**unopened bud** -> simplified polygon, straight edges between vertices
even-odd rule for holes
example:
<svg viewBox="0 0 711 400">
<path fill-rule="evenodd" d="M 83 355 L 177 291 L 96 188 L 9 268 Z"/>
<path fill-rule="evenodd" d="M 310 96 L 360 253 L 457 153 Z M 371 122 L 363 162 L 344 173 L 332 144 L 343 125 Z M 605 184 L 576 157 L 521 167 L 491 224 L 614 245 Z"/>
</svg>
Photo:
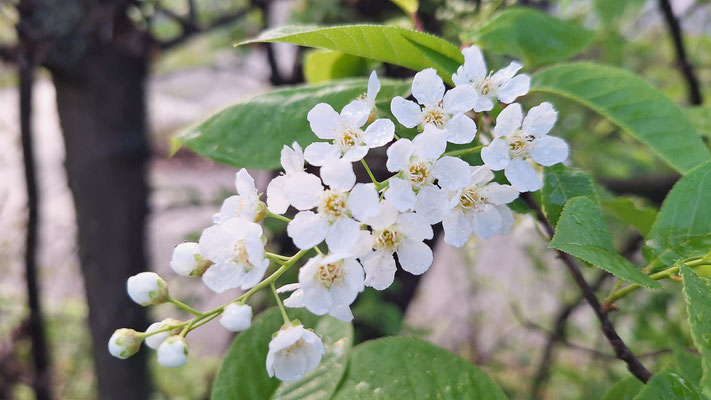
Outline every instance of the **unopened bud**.
<svg viewBox="0 0 711 400">
<path fill-rule="evenodd" d="M 163 366 L 168 367 L 179 367 L 183 365 L 187 362 L 188 350 L 188 345 L 186 340 L 182 336 L 174 335 L 167 338 L 159 347 L 157 351 L 158 363 Z"/>
<path fill-rule="evenodd" d="M 129 278 L 127 282 L 127 291 L 132 300 L 137 303 L 144 306 L 159 304 L 164 303 L 168 297 L 168 285 L 160 276 L 152 272 L 142 272 Z"/>
<path fill-rule="evenodd" d="M 212 263 L 201 255 L 199 252 L 199 247 L 198 243 L 192 242 L 186 242 L 180 244 L 174 248 L 173 255 L 170 264 L 171 268 L 177 273 L 184 276 L 196 276 L 200 277 Z"/>
<path fill-rule="evenodd" d="M 162 343 L 170 336 L 179 333 L 181 328 L 179 327 L 172 330 L 162 332 L 150 335 L 145 338 L 146 345 L 153 349 L 157 350 Z M 176 325 L 181 324 L 181 321 L 171 318 L 167 318 L 159 322 L 156 322 L 150 325 L 146 331 L 146 333 L 151 333 L 157 331 Z"/>
<path fill-rule="evenodd" d="M 139 349 L 142 340 L 139 333 L 133 329 L 121 328 L 114 332 L 108 342 L 108 348 L 111 355 L 121 359 L 125 359 L 135 354 Z"/>
<path fill-rule="evenodd" d="M 245 304 L 241 304 L 231 303 L 226 307 L 220 320 L 220 324 L 227 329 L 234 332 L 244 331 L 250 327 L 253 314 L 251 307 Z"/>
</svg>

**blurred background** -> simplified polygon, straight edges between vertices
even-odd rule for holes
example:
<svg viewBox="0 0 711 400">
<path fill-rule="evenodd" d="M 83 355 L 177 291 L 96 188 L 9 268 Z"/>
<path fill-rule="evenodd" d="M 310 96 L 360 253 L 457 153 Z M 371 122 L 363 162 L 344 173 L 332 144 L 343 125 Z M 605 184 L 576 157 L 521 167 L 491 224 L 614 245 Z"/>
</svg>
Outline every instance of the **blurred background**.
<svg viewBox="0 0 711 400">
<path fill-rule="evenodd" d="M 129 360 L 112 359 L 105 348 L 110 334 L 120 326 L 144 330 L 150 322 L 181 314 L 168 305 L 146 310 L 131 303 L 125 292 L 125 278 L 146 269 L 157 271 L 171 284 L 171 294 L 199 309 L 214 307 L 240 295 L 234 290 L 217 296 L 198 281 L 174 276 L 168 264 L 176 243 L 197 239 L 225 198 L 234 193 L 234 167 L 217 164 L 182 148 L 171 158 L 171 137 L 224 107 L 279 86 L 324 80 L 319 67 L 332 58 L 327 53 L 280 44 L 233 48 L 232 44 L 270 27 L 292 24 L 382 23 L 412 27 L 412 21 L 393 3 L 376 0 L 0 0 L 0 397 L 4 399 L 205 399 L 231 335 L 216 322 L 191 333 L 191 361 L 179 369 L 158 368 L 153 352 L 143 351 Z M 399 273 L 395 285 L 383 292 L 367 289 L 353 306 L 358 341 L 389 335 L 416 335 L 453 351 L 483 368 L 515 399 L 598 399 L 610 384 L 627 373 L 599 331 L 597 322 L 540 236 L 534 221 L 524 214 L 510 234 L 488 240 L 472 240 L 462 249 L 449 248 L 435 236 L 435 265 L 421 278 Z M 711 3 L 703 0 L 595 0 L 505 1 L 422 0 L 417 18 L 423 29 L 457 42 L 507 6 L 533 7 L 595 31 L 595 42 L 579 58 L 631 69 L 686 108 L 708 143 L 711 111 L 701 104 L 711 96 Z M 571 143 L 571 165 L 588 170 L 609 192 L 628 195 L 639 212 L 653 212 L 678 177 L 640 144 L 588 110 L 560 98 L 554 99 L 560 117 L 554 132 Z M 637 293 L 621 303 L 625 310 L 612 315 L 623 338 L 652 370 L 684 355 L 691 339 L 679 324 L 686 316 L 675 290 Z M 375 67 L 381 76 L 408 77 L 415 72 L 350 57 L 337 58 L 342 76 L 366 76 Z M 607 215 L 620 252 L 640 263 L 641 237 Z M 265 225 L 276 251 L 292 252 L 281 223 Z M 591 269 L 584 273 L 603 297 L 615 283 Z M 253 171 L 262 192 L 275 172 Z M 255 312 L 271 305 L 271 298 L 256 297 Z M 509 60 L 490 56 L 489 68 L 502 67 Z M 527 96 L 527 107 L 542 101 L 535 96 Z"/>
</svg>

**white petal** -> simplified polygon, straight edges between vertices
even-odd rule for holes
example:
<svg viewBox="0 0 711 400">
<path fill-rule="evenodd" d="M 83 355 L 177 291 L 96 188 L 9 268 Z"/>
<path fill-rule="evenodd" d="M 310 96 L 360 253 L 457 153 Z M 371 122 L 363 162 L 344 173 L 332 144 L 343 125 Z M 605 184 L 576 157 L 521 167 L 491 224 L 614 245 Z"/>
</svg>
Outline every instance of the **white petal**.
<svg viewBox="0 0 711 400">
<path fill-rule="evenodd" d="M 287 233 L 297 247 L 301 249 L 308 249 L 322 242 L 325 238 L 329 228 L 328 222 L 321 216 L 310 211 L 301 211 L 294 218 L 287 226 Z"/>
<path fill-rule="evenodd" d="M 381 88 L 381 84 L 378 78 L 377 74 L 375 70 L 373 70 L 370 75 L 369 78 L 366 98 L 369 105 L 372 108 L 375 102 L 377 95 Z"/>
<path fill-rule="evenodd" d="M 366 276 L 364 282 L 366 286 L 372 287 L 377 290 L 383 290 L 387 288 L 393 283 L 396 270 L 396 265 L 392 254 L 380 252 L 373 252 L 362 260 Z"/>
<path fill-rule="evenodd" d="M 494 236 L 500 232 L 502 225 L 502 221 L 501 216 L 497 209 L 492 205 L 487 205 L 482 211 L 476 214 L 474 218 L 473 231 L 479 236 L 486 239 Z"/>
<path fill-rule="evenodd" d="M 517 97 L 523 96 L 529 92 L 530 86 L 530 76 L 523 74 L 513 78 L 497 89 L 496 94 L 497 98 L 504 104 L 509 104 L 515 101 Z"/>
<path fill-rule="evenodd" d="M 321 180 L 332 189 L 341 192 L 345 192 L 351 189 L 355 183 L 356 177 L 353 171 L 353 167 L 351 162 L 341 159 L 334 159 L 325 162 L 320 170 Z"/>
<path fill-rule="evenodd" d="M 398 211 L 388 200 L 384 200 L 380 202 L 378 214 L 373 217 L 369 218 L 366 222 L 375 230 L 382 230 L 394 224 L 398 215 Z"/>
<path fill-rule="evenodd" d="M 203 282 L 211 289 L 216 292 L 219 293 L 229 289 L 238 287 L 241 283 L 244 275 L 244 270 L 233 263 L 229 262 L 214 264 L 208 268 L 202 277 Z"/>
<path fill-rule="evenodd" d="M 403 233 L 408 239 L 418 241 L 433 239 L 433 231 L 431 226 L 424 217 L 415 213 L 405 213 L 398 216 L 396 221 L 399 231 Z"/>
<path fill-rule="evenodd" d="M 363 135 L 363 140 L 368 147 L 373 148 L 382 146 L 393 140 L 394 136 L 394 130 L 395 128 L 393 122 L 388 119 L 383 118 L 375 121 L 366 129 Z"/>
<path fill-rule="evenodd" d="M 455 247 L 461 247 L 466 244 L 472 232 L 471 223 L 468 217 L 458 211 L 454 211 L 443 219 L 442 224 L 444 231 L 444 241 L 448 244 Z"/>
<path fill-rule="evenodd" d="M 267 187 L 267 208 L 272 212 L 276 214 L 282 214 L 286 212 L 290 204 L 288 199 L 284 193 L 284 188 L 288 177 L 281 175 L 272 179 Z"/>
<path fill-rule="evenodd" d="M 366 123 L 370 114 L 370 107 L 366 102 L 359 100 L 352 101 L 343 108 L 340 115 L 342 121 L 352 128 L 359 128 Z"/>
<path fill-rule="evenodd" d="M 390 172 L 395 172 L 403 170 L 407 167 L 409 160 L 415 150 L 413 143 L 408 139 L 400 139 L 387 148 L 387 158 L 386 167 Z"/>
<path fill-rule="evenodd" d="M 464 113 L 470 111 L 474 106 L 478 97 L 478 93 L 474 87 L 470 85 L 461 85 L 450 90 L 444 95 L 443 102 L 444 109 L 447 113 L 452 114 Z"/>
<path fill-rule="evenodd" d="M 292 284 L 287 284 L 280 287 L 276 290 L 278 294 L 292 292 L 300 288 L 300 284 L 298 283 L 290 283 Z"/>
<path fill-rule="evenodd" d="M 412 142 L 415 148 L 414 153 L 417 157 L 423 160 L 435 160 L 444 153 L 447 143 L 447 133 L 444 131 L 437 128 L 431 124 L 425 126 L 424 132 L 415 136 Z"/>
<path fill-rule="evenodd" d="M 477 129 L 475 122 L 470 118 L 463 114 L 458 114 L 446 123 L 447 141 L 456 144 L 467 144 L 473 141 L 476 135 Z"/>
<path fill-rule="evenodd" d="M 534 140 L 531 144 L 529 154 L 534 161 L 543 166 L 550 166 L 566 160 L 569 154 L 569 148 L 566 142 L 561 138 L 549 136 L 544 136 Z"/>
<path fill-rule="evenodd" d="M 376 215 L 380 212 L 379 205 L 379 198 L 378 193 L 372 185 L 361 184 L 359 183 L 354 186 L 349 195 L 347 205 L 351 212 L 352 216 L 358 220 L 363 222 Z"/>
<path fill-rule="evenodd" d="M 514 188 L 521 192 L 535 191 L 540 189 L 542 185 L 541 181 L 533 167 L 525 161 L 519 158 L 514 158 L 505 169 L 505 176 Z"/>
<path fill-rule="evenodd" d="M 445 156 L 438 160 L 433 167 L 432 172 L 433 176 L 437 178 L 439 186 L 445 189 L 455 191 L 463 188 L 469 183 L 470 173 L 470 165 L 465 161 L 457 157 Z"/>
<path fill-rule="evenodd" d="M 464 66 L 459 66 L 457 70 L 452 76 L 452 80 L 456 87 L 457 86 L 467 85 L 471 84 L 471 81 L 467 75 L 466 70 L 465 72 Z"/>
<path fill-rule="evenodd" d="M 493 74 L 492 79 L 494 81 L 497 83 L 504 83 L 508 81 L 513 78 L 516 74 L 523 66 L 519 63 L 513 60 L 508 66 L 499 70 Z"/>
<path fill-rule="evenodd" d="M 326 237 L 326 242 L 329 248 L 333 252 L 349 252 L 355 245 L 359 237 L 360 228 L 358 222 L 350 218 L 340 218 L 331 224 Z"/>
<path fill-rule="evenodd" d="M 291 205 L 300 210 L 304 210 L 312 208 L 317 205 L 320 196 L 323 191 L 323 187 L 319 178 L 315 175 L 304 172 L 299 172 L 295 174 L 290 174 L 289 178 L 285 181 L 284 189 L 284 193 Z"/>
<path fill-rule="evenodd" d="M 429 246 L 420 241 L 407 239 L 398 247 L 397 251 L 398 259 L 402 268 L 406 271 L 418 276 L 428 270 L 432 263 L 433 259 L 433 253 Z"/>
<path fill-rule="evenodd" d="M 503 205 L 497 205 L 495 207 L 499 213 L 502 221 L 501 228 L 499 232 L 501 234 L 505 234 L 513 227 L 514 221 L 514 217 L 512 212 L 507 206 Z"/>
<path fill-rule="evenodd" d="M 408 128 L 412 128 L 421 123 L 421 110 L 420 106 L 413 102 L 405 99 L 400 96 L 395 96 L 391 102 L 391 112 L 402 125 Z"/>
<path fill-rule="evenodd" d="M 389 178 L 389 186 L 385 193 L 384 197 L 398 210 L 402 212 L 407 211 L 413 208 L 417 200 L 416 196 L 409 182 L 397 177 Z"/>
<path fill-rule="evenodd" d="M 300 308 L 305 307 L 303 299 L 303 290 L 299 289 L 293 292 L 288 298 L 283 301 L 284 305 L 291 308 Z"/>
<path fill-rule="evenodd" d="M 516 189 L 511 186 L 507 185 L 503 185 L 496 183 L 491 183 L 482 188 L 482 195 L 486 198 L 488 202 L 497 205 L 501 205 L 510 203 L 518 197 L 519 193 Z"/>
<path fill-rule="evenodd" d="M 361 258 L 370 253 L 372 249 L 374 243 L 374 239 L 372 235 L 369 231 L 365 230 L 361 230 L 359 233 L 359 238 L 355 246 L 349 251 L 349 255 L 353 257 Z"/>
<path fill-rule="evenodd" d="M 173 270 L 180 275 L 186 276 L 190 276 L 190 274 L 194 269 L 198 267 L 196 256 L 199 256 L 199 247 L 198 243 L 192 242 L 185 242 L 175 246 L 170 264 L 170 265 Z"/>
<path fill-rule="evenodd" d="M 304 156 L 303 151 L 300 145 L 296 142 L 294 142 L 291 148 L 285 145 L 283 147 L 280 154 L 280 158 L 281 164 L 286 173 L 292 173 L 304 170 Z"/>
<path fill-rule="evenodd" d="M 416 214 L 425 218 L 429 224 L 435 224 L 441 221 L 449 213 L 451 209 L 447 193 L 433 185 L 429 185 L 419 190 L 417 194 L 417 201 L 414 207 Z"/>
<path fill-rule="evenodd" d="M 347 322 L 352 321 L 354 317 L 349 306 L 344 305 L 333 308 L 329 311 L 329 315 L 330 315 L 342 321 Z"/>
<path fill-rule="evenodd" d="M 533 135 L 538 138 L 547 134 L 551 130 L 557 119 L 557 113 L 550 102 L 544 102 L 539 105 L 530 109 L 526 117 L 523 119 L 522 130 L 526 135 Z"/>
<path fill-rule="evenodd" d="M 417 73 L 413 79 L 412 88 L 412 93 L 419 103 L 425 106 L 433 105 L 442 101 L 445 90 L 445 87 L 442 79 L 438 75 L 434 68 L 428 68 Z"/>
<path fill-rule="evenodd" d="M 493 172 L 485 166 L 477 166 L 471 168 L 471 173 L 470 178 L 469 185 L 482 185 L 492 180 L 494 176 Z"/>
<path fill-rule="evenodd" d="M 477 99 L 473 109 L 476 112 L 481 112 L 488 111 L 492 110 L 494 106 L 494 102 L 488 96 L 480 95 Z"/>
<path fill-rule="evenodd" d="M 369 150 L 368 146 L 364 145 L 357 145 L 350 148 L 344 153 L 342 158 L 347 161 L 352 162 L 358 161 L 365 157 Z"/>
<path fill-rule="evenodd" d="M 485 78 L 487 74 L 487 66 L 482 52 L 478 46 L 473 45 L 462 50 L 462 53 L 465 59 L 463 66 L 464 71 L 470 80 L 476 79 L 481 80 Z"/>
<path fill-rule="evenodd" d="M 337 131 L 341 128 L 340 116 L 331 106 L 325 103 L 319 103 L 310 110 L 307 116 L 309 122 L 312 130 L 320 139 L 335 139 Z"/>
<path fill-rule="evenodd" d="M 206 258 L 215 263 L 227 261 L 233 257 L 232 250 L 237 239 L 233 233 L 228 231 L 221 225 L 214 225 L 207 228 L 203 231 L 199 241 L 199 249 L 201 254 Z"/>
<path fill-rule="evenodd" d="M 259 283 L 263 278 L 265 273 L 269 266 L 269 259 L 263 259 L 258 263 L 254 264 L 250 270 L 246 272 L 244 276 L 240 285 L 240 289 L 246 290 L 250 289 Z"/>
<path fill-rule="evenodd" d="M 507 106 L 497 117 L 494 129 L 494 135 L 497 137 L 504 136 L 508 136 L 512 134 L 521 127 L 523 115 L 521 106 L 518 102 Z"/>
<path fill-rule="evenodd" d="M 235 184 L 238 194 L 243 196 L 247 196 L 256 194 L 256 189 L 254 180 L 251 176 L 246 169 L 242 168 L 237 172 L 235 180 Z"/>
<path fill-rule="evenodd" d="M 487 146 L 481 149 L 481 157 L 487 168 L 496 171 L 506 168 L 510 162 L 509 148 L 505 140 L 501 138 L 496 138 Z"/>
<path fill-rule="evenodd" d="M 340 158 L 341 154 L 341 150 L 335 145 L 325 142 L 315 142 L 306 147 L 304 154 L 304 159 L 310 164 L 316 166 L 322 166 L 327 161 L 333 159 Z"/>
</svg>

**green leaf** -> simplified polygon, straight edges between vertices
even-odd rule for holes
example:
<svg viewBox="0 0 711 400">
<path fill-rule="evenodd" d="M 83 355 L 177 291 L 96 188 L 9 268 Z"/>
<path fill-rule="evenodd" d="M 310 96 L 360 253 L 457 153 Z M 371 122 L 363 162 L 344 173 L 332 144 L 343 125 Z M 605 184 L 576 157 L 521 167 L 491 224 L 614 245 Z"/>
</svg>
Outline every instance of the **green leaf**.
<svg viewBox="0 0 711 400">
<path fill-rule="evenodd" d="M 338 110 L 367 90 L 367 79 L 351 79 L 326 83 L 314 86 L 299 86 L 282 89 L 254 97 L 249 101 L 231 106 L 219 112 L 177 137 L 179 141 L 194 151 L 210 159 L 238 167 L 261 169 L 273 169 L 280 168 L 280 152 L 283 146 L 296 141 L 305 146 L 317 140 L 308 123 L 307 116 L 310 109 L 320 102 L 326 102 Z M 376 102 L 377 107 L 389 109 L 390 99 L 398 95 L 407 96 L 411 85 L 409 81 L 381 79 L 382 87 Z"/>
<path fill-rule="evenodd" d="M 237 46 L 261 42 L 285 42 L 310 47 L 326 49 L 398 65 L 418 71 L 430 67 L 435 68 L 446 82 L 451 83 L 451 76 L 464 61 L 458 47 L 434 35 L 392 26 L 370 25 L 346 25 L 329 27 L 307 26 L 286 26 L 263 32 L 257 37 L 236 44 Z"/>
<path fill-rule="evenodd" d="M 675 261 L 705 255 L 711 247 L 711 160 L 696 168 L 680 179 L 674 186 L 665 199 L 654 224 L 645 242 L 644 255 L 652 269 L 673 264 Z"/>
<path fill-rule="evenodd" d="M 213 385 L 211 398 L 217 400 L 305 399 L 328 399 L 334 392 L 345 370 L 346 358 L 353 340 L 352 326 L 329 316 L 319 318 L 304 309 L 293 309 L 288 311 L 292 319 L 299 319 L 305 327 L 314 329 L 316 333 L 322 336 L 326 352 L 319 367 L 307 374 L 301 381 L 290 383 L 281 383 L 278 379 L 268 377 L 265 365 L 268 346 L 274 332 L 278 331 L 284 322 L 278 308 L 272 308 L 259 315 L 248 330 L 239 334 L 229 348 Z"/>
<path fill-rule="evenodd" d="M 595 9 L 603 24 L 608 26 L 615 24 L 630 13 L 636 11 L 643 6 L 647 2 L 644 0 L 627 0 L 623 1 L 615 0 L 595 0 L 594 3 Z"/>
<path fill-rule="evenodd" d="M 403 10 L 406 14 L 410 15 L 416 13 L 419 7 L 419 3 L 418 0 L 391 0 L 392 4 L 393 3 Z"/>
<path fill-rule="evenodd" d="M 633 400 L 638 400 L 705 400 L 694 384 L 688 381 L 678 374 L 670 370 L 666 370 L 652 376 L 649 382 L 644 386 L 642 390 Z"/>
<path fill-rule="evenodd" d="M 304 61 L 303 70 L 305 79 L 308 83 L 313 84 L 339 79 L 358 76 L 367 75 L 368 71 L 368 64 L 366 59 L 339 52 L 326 50 L 315 49 L 307 52 L 304 57 Z"/>
<path fill-rule="evenodd" d="M 648 146 L 652 151 L 673 168 L 682 173 L 686 172 L 710 158 L 708 149 L 700 138 L 686 115 L 676 104 L 647 82 L 631 72 L 613 67 L 581 62 L 553 66 L 538 72 L 532 76 L 531 92 L 550 93 L 559 95 L 576 101 L 599 113 Z"/>
<path fill-rule="evenodd" d="M 485 49 L 498 53 L 506 54 L 521 59 L 527 67 L 538 66 L 563 61 L 569 59 L 582 51 L 590 45 L 594 37 L 594 33 L 585 29 L 578 24 L 567 22 L 551 16 L 543 12 L 529 8 L 510 8 L 500 13 L 478 30 L 464 33 L 460 35 L 462 42 L 475 42 Z"/>
<path fill-rule="evenodd" d="M 566 202 L 573 197 L 582 196 L 587 196 L 593 199 L 597 199 L 593 182 L 589 175 L 583 171 L 569 168 L 560 163 L 544 169 L 544 181 L 541 193 L 543 207 L 547 217 L 552 226 L 556 227 L 561 212 Z"/>
<path fill-rule="evenodd" d="M 632 400 L 641 390 L 644 386 L 644 384 L 636 378 L 631 376 L 622 379 L 614 384 L 603 396 L 600 400 Z"/>
<path fill-rule="evenodd" d="M 555 235 L 550 243 L 550 247 L 563 251 L 605 270 L 629 282 L 652 288 L 661 288 L 660 284 L 646 275 L 623 257 L 618 254 L 614 248 L 611 238 L 606 226 L 598 203 L 590 198 L 581 196 L 570 199 L 566 204 L 558 222 Z"/>
<path fill-rule="evenodd" d="M 711 138 L 711 106 L 697 106 L 693 107 L 686 108 L 686 113 L 699 134 L 704 137 Z"/>
<path fill-rule="evenodd" d="M 684 378 L 697 385 L 701 380 L 702 374 L 703 372 L 701 360 L 697 355 L 691 353 L 686 349 L 676 345 L 673 349 L 674 363 L 677 369 Z"/>
<path fill-rule="evenodd" d="M 711 320 L 709 316 L 711 313 L 711 290 L 689 267 L 682 265 L 680 269 L 683 280 L 684 294 L 686 300 L 688 317 L 695 346 L 699 351 L 701 355 L 701 361 L 703 374 L 700 380 L 700 385 L 704 394 L 708 397 L 711 397 Z"/>
<path fill-rule="evenodd" d="M 657 210 L 652 207 L 639 204 L 630 197 L 615 197 L 609 200 L 605 199 L 601 200 L 602 206 L 621 220 L 633 226 L 645 237 L 650 231 L 657 216 Z"/>
<path fill-rule="evenodd" d="M 365 342 L 357 346 L 353 349 L 349 358 L 349 364 L 345 377 L 334 398 L 338 400 L 365 399 L 411 399 L 409 400 L 442 398 L 453 399 L 483 399 L 492 400 L 507 399 L 498 385 L 476 366 L 442 348 L 437 347 L 427 342 L 414 338 L 392 337 Z"/>
</svg>

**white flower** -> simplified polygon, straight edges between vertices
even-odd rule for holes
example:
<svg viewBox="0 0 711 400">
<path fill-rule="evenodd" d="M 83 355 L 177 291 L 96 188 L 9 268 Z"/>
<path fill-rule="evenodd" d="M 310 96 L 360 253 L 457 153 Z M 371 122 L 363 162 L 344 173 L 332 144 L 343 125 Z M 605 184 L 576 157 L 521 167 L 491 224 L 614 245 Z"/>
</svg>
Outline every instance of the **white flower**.
<svg viewBox="0 0 711 400">
<path fill-rule="evenodd" d="M 220 324 L 227 329 L 234 332 L 244 331 L 250 327 L 253 314 L 251 307 L 245 304 L 230 303 L 225 309 L 220 320 Z"/>
<path fill-rule="evenodd" d="M 160 276 L 152 272 L 143 272 L 136 275 L 129 277 L 127 281 L 127 291 L 131 299 L 135 302 L 143 306 L 160 304 L 166 301 L 168 297 L 168 285 Z"/>
<path fill-rule="evenodd" d="M 146 337 L 145 342 L 147 346 L 153 349 L 158 349 L 158 348 L 162 342 L 172 335 L 179 333 L 181 328 L 177 328 L 170 331 L 166 331 L 157 333 Z M 161 321 L 153 323 L 147 328 L 145 333 L 150 333 L 164 329 L 181 323 L 181 321 L 171 318 L 167 318 Z"/>
<path fill-rule="evenodd" d="M 366 102 L 368 106 L 371 111 L 375 106 L 375 101 L 378 94 L 381 88 L 381 84 L 375 70 L 373 70 L 369 77 L 368 85 L 367 89 Z"/>
<path fill-rule="evenodd" d="M 489 238 L 497 234 L 504 234 L 513 226 L 513 216 L 510 210 L 505 204 L 509 203 L 518 197 L 519 192 L 511 186 L 490 182 L 494 178 L 494 174 L 484 166 L 472 167 L 468 184 L 464 189 L 451 193 L 451 198 L 455 205 L 451 213 L 442 221 L 445 234 L 445 242 L 456 247 L 464 246 L 472 232 L 483 238 Z"/>
<path fill-rule="evenodd" d="M 529 110 L 528 114 L 524 119 L 520 103 L 515 103 L 508 106 L 497 117 L 494 133 L 495 139 L 486 147 L 482 149 L 481 155 L 482 159 L 488 168 L 495 171 L 503 169 L 507 178 L 514 188 L 522 192 L 535 191 L 541 188 L 542 183 L 533 167 L 525 161 L 529 157 L 542 166 L 550 166 L 563 161 L 568 158 L 569 148 L 565 141 L 556 137 L 546 136 L 556 121 L 557 113 L 549 102 L 545 102 Z"/>
<path fill-rule="evenodd" d="M 213 219 L 214 223 L 221 223 L 230 218 L 237 217 L 241 217 L 251 221 L 257 222 L 263 218 L 264 205 L 259 199 L 257 190 L 253 179 L 246 169 L 242 169 L 236 173 L 235 184 L 238 195 L 228 197 L 224 202 L 219 213 L 213 215 Z"/>
<path fill-rule="evenodd" d="M 141 340 L 138 332 L 132 329 L 122 328 L 115 331 L 110 338 L 108 344 L 108 348 L 111 355 L 121 359 L 125 359 L 135 354 L 140 349 Z"/>
<path fill-rule="evenodd" d="M 302 379 L 305 374 L 318 366 L 325 351 L 321 338 L 310 330 L 305 329 L 301 324 L 293 326 L 285 327 L 278 331 L 269 344 L 269 349 L 266 360 L 266 367 L 269 377 L 275 377 L 283 381 L 296 381 Z"/>
<path fill-rule="evenodd" d="M 424 273 L 430 266 L 433 260 L 433 254 L 430 248 L 422 240 L 433 238 L 433 232 L 429 223 L 421 216 L 415 213 L 399 214 L 395 208 L 386 200 L 381 203 L 380 213 L 367 221 L 373 230 L 373 244 L 372 251 L 361 258 L 366 275 L 365 284 L 378 290 L 382 290 L 390 286 L 393 282 L 396 269 L 393 253 L 397 253 L 401 267 L 406 271 L 416 275 Z"/>
<path fill-rule="evenodd" d="M 388 119 L 377 119 L 363 131 L 362 127 L 368 120 L 372 108 L 367 101 L 359 100 L 354 100 L 343 108 L 340 115 L 329 105 L 325 103 L 320 103 L 310 110 L 307 117 L 312 130 L 320 139 L 333 140 L 333 143 L 323 142 L 316 142 L 311 144 L 305 149 L 304 154 L 306 161 L 315 166 L 322 166 L 326 161 L 336 158 L 342 158 L 350 162 L 358 161 L 366 155 L 369 149 L 385 145 L 394 138 L 394 124 Z"/>
<path fill-rule="evenodd" d="M 180 275 L 187 276 L 202 276 L 204 270 L 212 264 L 209 260 L 205 259 L 200 253 L 198 243 L 192 242 L 185 242 L 175 246 L 170 264 L 170 265 L 173 270 Z"/>
<path fill-rule="evenodd" d="M 214 291 L 219 293 L 225 290 L 239 286 L 243 289 L 249 289 L 260 281 L 270 263 L 264 256 L 264 245 L 262 241 L 262 226 L 242 218 L 231 218 L 221 224 L 212 226 L 204 230 L 199 242 L 200 253 L 214 263 L 205 272 L 202 277 L 204 283 Z"/>
<path fill-rule="evenodd" d="M 178 335 L 173 335 L 164 340 L 158 348 L 157 353 L 158 363 L 165 367 L 179 367 L 183 365 L 187 362 L 188 350 L 188 345 L 186 339 Z"/>
<path fill-rule="evenodd" d="M 271 180 L 267 188 L 267 206 L 270 211 L 276 214 L 282 214 L 286 212 L 291 202 L 284 192 L 287 184 L 294 179 L 298 180 L 308 174 L 304 173 L 304 157 L 302 149 L 297 142 L 293 142 L 292 148 L 285 145 L 281 151 L 281 164 L 285 172 L 284 175 L 280 175 Z M 316 180 L 316 186 L 321 184 Z"/>
<path fill-rule="evenodd" d="M 391 172 L 401 171 L 398 175 L 389 179 L 385 197 L 394 207 L 403 212 L 413 209 L 428 220 L 432 224 L 439 222 L 450 210 L 447 194 L 433 184 L 436 179 L 441 187 L 451 190 L 458 190 L 466 185 L 469 166 L 466 162 L 458 158 L 447 156 L 440 158 L 446 148 L 446 141 L 443 132 L 432 125 L 427 125 L 424 132 L 418 135 L 411 141 L 407 139 L 400 139 L 389 147 L 387 151 L 388 157 L 386 167 Z"/>
<path fill-rule="evenodd" d="M 530 77 L 525 74 L 514 76 L 523 66 L 519 63 L 514 61 L 504 68 L 495 73 L 487 72 L 486 62 L 480 49 L 475 45 L 462 50 L 465 60 L 464 64 L 458 68 L 457 72 L 451 76 L 456 87 L 471 86 L 476 90 L 476 101 L 473 109 L 477 112 L 492 110 L 494 105 L 493 99 L 497 98 L 503 103 L 508 104 L 513 102 L 518 97 L 528 93 L 530 86 Z"/>
<path fill-rule="evenodd" d="M 298 199 L 302 204 L 307 206 L 302 209 L 287 226 L 288 235 L 300 249 L 308 249 L 320 243 L 325 239 L 329 249 L 333 252 L 348 252 L 355 246 L 360 234 L 360 224 L 356 221 L 364 221 L 378 212 L 378 194 L 372 185 L 360 184 L 353 185 L 355 181 L 355 177 L 348 174 L 350 163 L 344 160 L 337 160 L 329 164 L 329 168 L 322 170 L 322 177 L 325 183 L 329 184 L 330 189 L 324 190 L 321 185 L 308 191 L 304 191 L 303 187 L 299 188 L 289 186 L 285 188 L 288 197 Z M 317 213 L 304 211 L 317 206 Z M 330 166 L 336 167 L 331 171 Z"/>
<path fill-rule="evenodd" d="M 364 289 L 364 274 L 362 266 L 352 257 L 336 254 L 331 254 L 327 256 L 318 255 L 310 259 L 299 271 L 299 288 L 283 303 L 290 307 L 305 307 L 314 314 L 319 315 L 329 314 L 341 320 L 348 322 L 353 319 L 353 315 L 349 307 L 355 299 L 358 293 Z M 284 291 L 284 287 L 279 290 Z"/>
<path fill-rule="evenodd" d="M 445 130 L 447 134 L 447 141 L 460 144 L 470 143 L 474 139 L 477 129 L 476 124 L 468 117 L 464 113 L 472 109 L 477 98 L 476 91 L 470 86 L 462 86 L 449 90 L 445 95 L 445 85 L 432 67 L 416 73 L 412 85 L 412 94 L 420 104 L 407 100 L 399 96 L 395 97 L 391 102 L 392 113 L 403 126 L 410 128 L 420 125 L 423 129 L 427 124 L 432 124 L 441 129 Z"/>
</svg>

